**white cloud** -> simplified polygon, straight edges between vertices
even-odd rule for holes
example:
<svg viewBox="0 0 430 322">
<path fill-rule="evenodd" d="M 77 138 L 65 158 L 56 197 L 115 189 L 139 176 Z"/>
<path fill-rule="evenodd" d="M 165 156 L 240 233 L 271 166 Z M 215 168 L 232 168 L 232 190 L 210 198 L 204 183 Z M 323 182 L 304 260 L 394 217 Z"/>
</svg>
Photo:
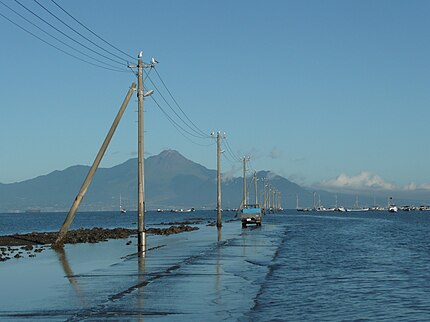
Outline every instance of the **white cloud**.
<svg viewBox="0 0 430 322">
<path fill-rule="evenodd" d="M 366 171 L 364 171 L 355 176 L 349 176 L 346 174 L 339 174 L 336 178 L 322 181 L 317 185 L 324 189 L 337 190 L 343 189 L 344 190 L 357 190 L 355 191 L 372 189 L 375 190 L 396 190 L 397 186 L 384 180 L 384 179 L 377 175 L 372 174 Z"/>
<path fill-rule="evenodd" d="M 404 186 L 399 186 L 385 180 L 379 176 L 366 171 L 363 171 L 355 176 L 350 176 L 344 173 L 339 175 L 333 179 L 324 180 L 314 185 L 315 187 L 333 191 L 366 191 L 370 190 L 377 191 L 415 191 L 420 189 L 423 190 L 430 190 L 430 184 L 423 184 L 417 185 L 416 183 L 412 182 Z"/>
</svg>

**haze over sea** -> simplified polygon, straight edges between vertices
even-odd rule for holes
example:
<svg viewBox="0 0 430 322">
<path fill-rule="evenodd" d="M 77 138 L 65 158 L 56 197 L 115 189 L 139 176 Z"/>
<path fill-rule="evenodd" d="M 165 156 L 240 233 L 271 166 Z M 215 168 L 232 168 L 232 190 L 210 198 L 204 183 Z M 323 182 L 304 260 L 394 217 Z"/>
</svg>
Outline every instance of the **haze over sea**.
<svg viewBox="0 0 430 322">
<path fill-rule="evenodd" d="M 146 218 L 147 226 L 193 218 L 204 218 L 197 231 L 168 236 L 149 236 L 147 242 L 149 250 L 143 259 L 136 256 L 136 239 L 131 237 L 132 245 L 126 245 L 126 240 L 116 240 L 93 244 L 66 245 L 64 254 L 47 249 L 33 258 L 25 257 L 0 263 L 1 306 L 0 319 L 13 320 L 97 321 L 101 320 L 132 321 L 327 321 L 359 320 L 382 321 L 428 321 L 430 317 L 430 247 L 427 241 L 430 224 L 430 214 L 426 212 L 400 212 L 396 214 L 385 212 L 343 213 L 301 213 L 291 210 L 282 212 L 265 216 L 262 227 L 242 229 L 239 221 L 228 221 L 234 218 L 234 213 L 223 212 L 224 223 L 220 235 L 217 228 L 205 225 L 216 218 L 215 211 L 199 211 L 183 214 L 147 212 Z M 38 214 L 0 214 L 0 235 L 21 232 L 57 230 L 64 218 L 65 213 L 42 213 Z M 78 213 L 73 227 L 136 227 L 136 213 L 98 212 L 94 213 Z"/>
</svg>

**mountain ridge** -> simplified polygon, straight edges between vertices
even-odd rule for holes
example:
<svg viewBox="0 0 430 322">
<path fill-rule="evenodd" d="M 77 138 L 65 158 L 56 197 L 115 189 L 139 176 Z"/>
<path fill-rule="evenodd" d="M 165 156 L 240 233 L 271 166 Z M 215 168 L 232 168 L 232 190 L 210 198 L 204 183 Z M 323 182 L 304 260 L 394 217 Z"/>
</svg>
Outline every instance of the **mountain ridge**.
<svg viewBox="0 0 430 322">
<path fill-rule="evenodd" d="M 145 158 L 145 197 L 146 209 L 200 208 L 209 209 L 214 209 L 216 205 L 216 170 L 209 169 L 188 159 L 175 150 L 165 150 L 159 154 Z M 43 211 L 68 211 L 82 184 L 90 168 L 84 165 L 75 165 L 62 170 L 55 170 L 50 173 L 19 182 L 7 184 L 0 184 L 0 212 L 9 212 L 24 211 L 30 209 L 39 209 Z M 80 211 L 119 210 L 119 196 L 122 195 L 122 205 L 129 210 L 134 210 L 137 206 L 137 158 L 133 158 L 110 168 L 99 168 L 80 206 Z M 313 203 L 313 191 L 302 187 L 281 176 L 266 170 L 262 170 L 257 173 L 258 178 L 268 177 L 271 185 L 281 192 L 281 205 L 285 208 L 296 208 L 296 199 L 302 207 L 311 207 Z M 237 208 L 240 204 L 243 197 L 243 177 L 232 177 L 222 181 L 221 195 L 223 208 Z M 357 195 L 338 194 L 320 190 L 315 191 L 326 206 L 333 205 L 336 195 L 340 205 L 354 205 Z M 263 189 L 263 180 L 258 180 L 258 198 L 261 203 Z M 370 197 L 360 198 L 362 204 L 372 205 L 374 201 Z M 252 186 L 249 190 L 249 200 L 255 200 L 254 190 Z M 250 181 L 248 177 L 248 186 Z"/>
</svg>

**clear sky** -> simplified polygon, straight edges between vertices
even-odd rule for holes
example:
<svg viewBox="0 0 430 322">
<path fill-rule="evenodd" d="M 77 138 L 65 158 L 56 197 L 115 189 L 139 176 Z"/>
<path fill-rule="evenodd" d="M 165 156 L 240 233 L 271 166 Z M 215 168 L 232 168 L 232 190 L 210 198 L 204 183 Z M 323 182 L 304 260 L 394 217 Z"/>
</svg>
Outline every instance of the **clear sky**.
<svg viewBox="0 0 430 322">
<path fill-rule="evenodd" d="M 428 146 L 430 111 L 430 1 L 420 0 L 355 1 L 285 0 L 259 1 L 252 0 L 122 1 L 54 0 L 67 12 L 104 39 L 134 58 L 143 49 L 146 63 L 154 56 L 160 62 L 156 69 L 188 118 L 204 132 L 224 131 L 234 155 L 251 155 L 251 166 L 257 170 L 271 170 L 301 185 L 337 186 L 373 184 L 382 188 L 430 187 L 430 150 Z M 128 57 L 100 41 L 65 14 L 50 0 L 37 0 L 57 16 L 106 50 L 102 51 L 63 25 L 33 1 L 19 1 L 62 31 L 99 53 L 88 51 L 40 21 L 15 1 L 1 0 L 0 7 L 0 98 L 0 183 L 9 183 L 28 179 L 78 164 L 91 165 L 135 75 L 126 68 Z M 145 148 L 147 157 L 168 148 L 177 150 L 186 157 L 211 169 L 216 169 L 216 148 L 214 140 L 195 138 L 176 130 L 152 99 L 145 99 Z M 110 167 L 137 156 L 137 103 L 134 95 L 102 163 L 102 167 Z M 43 33 L 8 9 L 4 4 L 70 45 L 102 61 L 99 65 L 112 65 L 126 72 L 111 71 L 88 64 L 58 51 L 13 25 L 5 16 L 47 41 L 76 56 L 82 56 Z M 150 76 L 159 90 L 152 96 L 171 117 L 180 122 L 160 95 L 164 96 L 178 114 L 182 114 L 152 70 Z M 241 164 L 223 158 L 222 171 L 240 176 Z M 121 65 L 103 58 L 110 52 L 118 54 Z M 145 88 L 150 89 L 155 87 L 146 79 Z"/>
</svg>

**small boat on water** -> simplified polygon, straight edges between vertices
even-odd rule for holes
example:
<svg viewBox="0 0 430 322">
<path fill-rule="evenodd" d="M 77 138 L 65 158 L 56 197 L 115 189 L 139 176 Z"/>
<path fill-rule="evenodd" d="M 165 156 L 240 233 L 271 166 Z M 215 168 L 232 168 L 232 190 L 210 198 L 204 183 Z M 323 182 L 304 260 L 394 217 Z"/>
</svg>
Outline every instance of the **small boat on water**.
<svg viewBox="0 0 430 322">
<path fill-rule="evenodd" d="M 121 195 L 120 193 L 119 206 L 120 212 L 121 214 L 125 214 L 126 213 L 126 209 L 122 207 L 122 204 Z"/>
<path fill-rule="evenodd" d="M 194 212 L 195 210 L 195 208 L 191 207 L 193 208 L 185 209 L 172 209 L 171 212 L 180 213 L 187 213 Z"/>
<path fill-rule="evenodd" d="M 352 208 L 346 208 L 346 211 L 349 212 L 362 212 L 369 211 L 369 208 L 367 207 L 359 207 L 358 196 L 356 198 L 356 202 L 354 207 Z"/>
<path fill-rule="evenodd" d="M 395 205 L 390 205 L 388 208 L 388 212 L 395 213 L 398 211 L 398 207 Z"/>
<path fill-rule="evenodd" d="M 398 211 L 398 207 L 393 203 L 393 197 L 389 197 L 388 201 L 388 205 L 387 208 L 388 212 L 395 213 Z"/>
</svg>

